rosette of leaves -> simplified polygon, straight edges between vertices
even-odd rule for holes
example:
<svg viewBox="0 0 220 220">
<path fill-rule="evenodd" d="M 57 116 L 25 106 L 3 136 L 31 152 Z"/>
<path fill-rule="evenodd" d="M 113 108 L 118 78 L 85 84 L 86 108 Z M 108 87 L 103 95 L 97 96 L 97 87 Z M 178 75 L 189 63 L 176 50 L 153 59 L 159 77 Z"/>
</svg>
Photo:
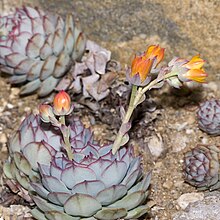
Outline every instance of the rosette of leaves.
<svg viewBox="0 0 220 220">
<path fill-rule="evenodd" d="M 37 91 L 39 96 L 46 96 L 53 90 L 64 75 L 70 68 L 73 62 L 80 59 L 85 49 L 86 40 L 84 35 L 74 22 L 72 14 L 67 14 L 65 21 L 59 16 L 47 13 L 37 8 L 25 7 L 21 9 L 17 9 L 14 14 L 6 16 L 0 17 L 0 70 L 11 75 L 10 82 L 13 84 L 26 84 L 21 87 L 21 94 L 28 94 Z"/>
<path fill-rule="evenodd" d="M 206 101 L 201 104 L 197 113 L 198 123 L 200 129 L 211 135 L 220 135 L 220 100 L 211 99 Z"/>
<path fill-rule="evenodd" d="M 213 146 L 198 145 L 197 147 L 187 152 L 184 157 L 184 164 L 183 168 L 184 176 L 185 181 L 201 190 L 205 190 L 207 189 L 211 190 L 218 189 L 220 188 L 220 173 L 219 175 L 220 169 L 219 168 L 220 151 L 219 147 Z"/>
<path fill-rule="evenodd" d="M 64 146 L 64 142 L 61 130 L 49 123 L 42 122 L 39 116 L 32 114 L 25 118 L 18 130 L 9 142 L 10 158 L 4 167 L 4 173 L 8 179 L 8 183 L 12 186 L 16 184 L 26 196 L 32 198 L 37 207 L 31 211 L 34 217 L 41 220 L 48 219 L 104 219 L 109 220 L 122 218 L 127 219 L 137 218 L 146 213 L 149 209 L 145 202 L 148 194 L 148 189 L 150 182 L 151 174 L 144 175 L 141 166 L 141 157 L 135 157 L 132 148 L 121 148 L 114 156 L 112 153 L 112 144 L 101 146 L 94 140 L 91 131 L 83 126 L 81 122 L 77 119 L 72 120 L 69 125 L 69 138 L 73 155 L 73 160 L 68 159 Z"/>
</svg>

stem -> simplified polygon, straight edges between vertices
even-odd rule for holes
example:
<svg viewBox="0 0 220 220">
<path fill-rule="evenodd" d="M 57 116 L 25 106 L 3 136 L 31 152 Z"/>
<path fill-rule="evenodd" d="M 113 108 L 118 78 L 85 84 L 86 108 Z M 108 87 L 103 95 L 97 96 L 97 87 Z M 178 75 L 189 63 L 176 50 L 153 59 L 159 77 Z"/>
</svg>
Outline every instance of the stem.
<svg viewBox="0 0 220 220">
<path fill-rule="evenodd" d="M 171 73 L 166 74 L 159 82 L 157 78 L 155 79 L 146 86 L 143 88 L 139 88 L 137 91 L 137 86 L 133 85 L 132 88 L 132 92 L 131 94 L 129 106 L 126 114 L 125 115 L 123 121 L 122 119 L 122 124 L 117 135 L 112 147 L 112 153 L 115 154 L 119 148 L 120 148 L 122 139 L 124 135 L 121 131 L 122 125 L 125 125 L 123 124 L 128 123 L 132 115 L 134 110 L 138 104 L 140 100 L 145 93 L 145 92 L 149 90 L 154 86 L 161 82 L 162 80 L 167 79 L 173 77 L 177 75 L 177 73 L 169 72 Z"/>
<path fill-rule="evenodd" d="M 63 137 L 65 145 L 65 147 L 67 154 L 69 160 L 73 160 L 73 154 L 71 150 L 71 146 L 69 138 L 69 129 L 65 124 L 65 116 L 61 115 L 63 116 L 60 116 L 59 120 L 61 124 L 65 126 L 65 127 L 64 131 L 62 128 L 61 130 Z"/>
<path fill-rule="evenodd" d="M 60 116 L 59 120 L 62 125 L 65 125 L 65 116 L 63 115 L 61 116 Z"/>
<path fill-rule="evenodd" d="M 128 122 L 129 122 L 131 116 L 134 110 L 134 103 L 137 92 L 137 90 L 138 86 L 134 85 L 132 87 L 131 97 L 130 95 L 130 100 L 129 104 L 128 109 L 122 121 L 122 124 L 117 135 L 112 147 L 112 153 L 115 154 L 120 147 L 121 142 L 124 135 L 121 130 L 122 130 L 122 125 L 123 125 Z"/>
<path fill-rule="evenodd" d="M 130 98 L 129 106 L 126 114 L 122 122 L 122 124 L 127 123 L 130 119 L 131 116 L 134 109 L 134 102 L 137 91 L 137 88 L 139 88 L 135 85 L 133 85 L 132 88 L 132 90 Z"/>
</svg>

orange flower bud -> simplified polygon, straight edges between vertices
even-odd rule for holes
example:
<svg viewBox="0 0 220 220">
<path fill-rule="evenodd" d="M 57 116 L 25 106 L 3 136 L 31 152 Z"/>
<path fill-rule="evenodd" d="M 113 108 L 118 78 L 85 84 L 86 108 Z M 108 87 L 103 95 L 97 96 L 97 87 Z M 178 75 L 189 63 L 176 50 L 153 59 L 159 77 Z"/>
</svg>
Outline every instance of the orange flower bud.
<svg viewBox="0 0 220 220">
<path fill-rule="evenodd" d="M 168 66 L 171 68 L 171 72 L 177 73 L 178 75 L 179 80 L 183 82 L 192 81 L 203 83 L 205 82 L 208 75 L 204 70 L 203 68 L 202 68 L 205 62 L 199 55 L 195 56 L 190 60 L 187 60 L 179 58 L 175 58 L 172 60 L 170 62 Z"/>
<path fill-rule="evenodd" d="M 53 105 L 53 110 L 55 115 L 66 115 L 70 114 L 73 108 L 71 106 L 71 100 L 69 95 L 64 91 L 60 91 L 54 98 Z"/>
<path fill-rule="evenodd" d="M 39 107 L 39 113 L 42 120 L 42 121 L 46 122 L 50 122 L 50 119 L 55 117 L 53 113 L 52 108 L 50 105 L 44 104 L 40 104 Z"/>
</svg>

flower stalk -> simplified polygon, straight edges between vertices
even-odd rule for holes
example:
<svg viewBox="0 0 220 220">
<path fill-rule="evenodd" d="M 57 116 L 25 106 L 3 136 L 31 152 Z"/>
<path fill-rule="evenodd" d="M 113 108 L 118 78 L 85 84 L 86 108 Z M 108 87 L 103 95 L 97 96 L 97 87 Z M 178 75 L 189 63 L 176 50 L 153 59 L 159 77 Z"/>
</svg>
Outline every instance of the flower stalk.
<svg viewBox="0 0 220 220">
<path fill-rule="evenodd" d="M 125 124 L 129 122 L 134 110 L 138 105 L 144 101 L 144 97 L 146 92 L 159 84 L 166 79 L 168 79 L 174 77 L 178 75 L 178 73 L 176 73 L 170 72 L 172 73 L 168 73 L 160 80 L 157 79 L 157 78 L 152 81 L 146 86 L 142 88 L 135 85 L 132 86 L 132 90 L 129 104 L 128 109 L 122 121 L 122 124 L 117 135 L 113 145 L 112 150 L 113 154 L 115 154 L 120 147 L 121 145 L 124 134 L 122 131 Z"/>
<path fill-rule="evenodd" d="M 60 91 L 54 98 L 53 105 L 51 106 L 47 104 L 41 104 L 39 107 L 40 116 L 42 121 L 46 123 L 50 123 L 55 126 L 59 128 L 61 132 L 63 137 L 64 147 L 67 153 L 68 158 L 69 160 L 73 160 L 73 154 L 71 149 L 70 136 L 70 129 L 66 124 L 66 122 L 65 117 L 71 113 L 73 109 L 73 104 L 71 107 L 71 100 L 68 94 L 64 91 Z"/>
<path fill-rule="evenodd" d="M 132 90 L 129 105 L 127 111 L 122 120 L 122 124 L 119 130 L 115 140 L 113 144 L 112 151 L 114 155 L 121 146 L 125 145 L 129 140 L 128 132 L 131 126 L 130 120 L 135 108 L 141 103 L 145 100 L 145 93 L 150 90 L 154 88 L 161 88 L 166 80 L 172 87 L 179 88 L 183 82 L 193 81 L 201 83 L 205 82 L 207 74 L 202 68 L 205 62 L 199 55 L 194 57 L 189 61 L 184 59 L 178 58 L 174 58 L 169 62 L 168 66 L 160 68 L 158 75 L 155 80 L 151 80 L 150 74 L 155 71 L 157 66 L 163 58 L 164 54 L 164 50 L 158 46 L 153 45 L 148 48 L 147 51 L 140 56 L 136 56 L 133 61 L 131 68 L 126 74 L 127 79 L 132 85 Z"/>
<path fill-rule="evenodd" d="M 69 127 L 66 126 L 65 117 L 64 115 L 63 115 L 59 117 L 59 121 L 61 125 L 60 128 L 63 138 L 66 152 L 67 152 L 67 155 L 69 160 L 73 160 L 73 154 L 71 149 L 70 138 L 70 134 L 69 136 L 70 131 Z"/>
</svg>

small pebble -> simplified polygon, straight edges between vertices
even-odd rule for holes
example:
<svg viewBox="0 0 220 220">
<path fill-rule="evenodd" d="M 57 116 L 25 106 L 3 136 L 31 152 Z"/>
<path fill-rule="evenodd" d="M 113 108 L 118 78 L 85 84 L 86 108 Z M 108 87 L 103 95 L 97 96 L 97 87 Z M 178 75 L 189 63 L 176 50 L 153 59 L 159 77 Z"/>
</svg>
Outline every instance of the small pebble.
<svg viewBox="0 0 220 220">
<path fill-rule="evenodd" d="M 189 142 L 189 140 L 188 136 L 184 135 L 180 133 L 175 133 L 177 134 L 173 134 L 171 137 L 172 148 L 174 152 L 179 152 L 186 148 Z"/>
<path fill-rule="evenodd" d="M 9 99 L 13 99 L 17 97 L 18 97 L 19 93 L 20 93 L 20 89 L 18 88 L 11 88 L 11 93 L 9 97 Z"/>
<path fill-rule="evenodd" d="M 0 143 L 3 144 L 7 143 L 7 137 L 5 133 L 0 133 Z"/>
<path fill-rule="evenodd" d="M 182 189 L 184 183 L 185 182 L 181 180 L 179 181 L 174 181 L 174 184 L 175 188 L 176 188 Z"/>
<path fill-rule="evenodd" d="M 186 193 L 181 195 L 177 200 L 178 205 L 184 210 L 190 203 L 194 203 L 198 201 L 202 201 L 204 198 L 204 193 L 200 192 L 201 193 Z"/>
<path fill-rule="evenodd" d="M 157 158 L 159 157 L 164 153 L 165 149 L 165 148 L 162 138 L 160 134 L 156 134 L 158 135 L 151 136 L 147 143 L 148 143 L 148 147 L 152 155 L 156 157 Z"/>
<path fill-rule="evenodd" d="M 15 106 L 9 103 L 5 106 L 9 109 L 13 109 L 14 107 Z"/>
<path fill-rule="evenodd" d="M 2 149 L 1 147 L 1 152 L 4 153 L 8 152 L 8 148 L 7 148 L 6 144 L 3 144 Z"/>
<path fill-rule="evenodd" d="M 31 108 L 29 107 L 25 107 L 24 110 L 26 112 L 31 112 Z"/>
<path fill-rule="evenodd" d="M 173 186 L 173 182 L 169 180 L 167 180 L 167 181 L 163 183 L 163 187 L 166 189 L 171 189 Z"/>
</svg>

